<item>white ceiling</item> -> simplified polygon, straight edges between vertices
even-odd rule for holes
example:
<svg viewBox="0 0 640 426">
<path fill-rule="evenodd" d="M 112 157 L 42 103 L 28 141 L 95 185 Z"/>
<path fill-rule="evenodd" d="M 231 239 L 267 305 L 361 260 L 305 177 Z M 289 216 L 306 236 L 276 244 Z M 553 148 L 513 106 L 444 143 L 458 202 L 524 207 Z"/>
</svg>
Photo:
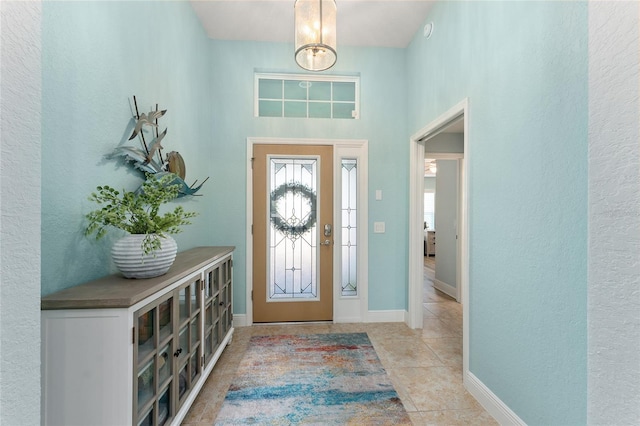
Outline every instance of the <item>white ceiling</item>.
<svg viewBox="0 0 640 426">
<path fill-rule="evenodd" d="M 371 0 L 336 0 L 338 10 L 337 21 L 337 37 L 338 49 L 340 45 L 351 46 L 394 47 L 406 48 L 418 30 L 422 32 L 427 15 L 435 0 L 389 0 L 385 1 Z M 214 39 L 279 42 L 293 42 L 294 8 L 295 0 L 189 0 L 209 37 Z"/>
</svg>

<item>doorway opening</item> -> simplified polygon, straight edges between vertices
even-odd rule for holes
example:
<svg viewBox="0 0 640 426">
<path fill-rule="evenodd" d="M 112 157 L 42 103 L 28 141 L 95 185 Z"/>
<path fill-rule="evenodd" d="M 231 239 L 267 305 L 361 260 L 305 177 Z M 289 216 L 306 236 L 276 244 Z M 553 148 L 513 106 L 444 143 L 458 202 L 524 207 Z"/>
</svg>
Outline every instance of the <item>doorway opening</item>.
<svg viewBox="0 0 640 426">
<path fill-rule="evenodd" d="M 466 377 L 468 370 L 468 349 L 469 337 L 468 316 L 469 310 L 467 300 L 468 296 L 468 273 L 469 269 L 468 242 L 469 231 L 468 226 L 468 166 L 469 162 L 468 99 L 464 99 L 413 135 L 410 140 L 410 198 L 409 279 L 408 324 L 411 328 L 422 328 L 423 318 L 424 250 L 424 189 L 425 145 L 436 136 L 456 128 L 462 132 L 461 153 L 448 152 L 446 147 L 429 147 L 428 158 L 441 158 L 455 160 L 458 179 L 457 186 L 459 194 L 456 198 L 458 219 L 451 226 L 450 232 L 454 232 L 456 256 L 454 269 L 455 287 L 451 286 L 449 290 L 457 301 L 462 304 L 463 318 L 462 324 L 463 340 L 463 376 Z M 436 257 L 438 257 L 438 243 L 436 242 Z M 438 222 L 438 227 L 446 224 Z"/>
</svg>

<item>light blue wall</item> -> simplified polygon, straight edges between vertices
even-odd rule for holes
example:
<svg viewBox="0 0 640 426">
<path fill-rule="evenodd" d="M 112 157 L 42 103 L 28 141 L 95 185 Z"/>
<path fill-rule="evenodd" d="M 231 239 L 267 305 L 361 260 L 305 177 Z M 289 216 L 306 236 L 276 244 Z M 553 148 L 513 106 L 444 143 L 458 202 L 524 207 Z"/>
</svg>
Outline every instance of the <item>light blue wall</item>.
<svg viewBox="0 0 640 426">
<path fill-rule="evenodd" d="M 436 178 L 434 177 L 425 177 L 424 180 L 424 188 L 425 192 L 429 191 L 431 192 L 435 191 L 436 187 L 435 188 L 436 182 Z"/>
<path fill-rule="evenodd" d="M 587 2 L 437 2 L 428 19 L 436 25 L 430 40 L 418 34 L 408 49 L 409 131 L 414 133 L 464 98 L 469 97 L 469 151 L 464 154 L 469 159 L 470 305 L 470 371 L 528 424 L 586 424 L 586 374 L 587 134 Z"/>
<path fill-rule="evenodd" d="M 369 309 L 374 310 L 405 310 L 407 303 L 408 173 L 407 169 L 408 147 L 406 128 L 406 88 L 404 80 L 405 51 L 401 49 L 359 48 L 340 47 L 337 65 L 330 70 L 332 74 L 359 74 L 361 78 L 361 118 L 357 120 L 304 119 L 294 118 L 255 118 L 253 109 L 254 70 L 302 73 L 293 61 L 293 46 L 289 44 L 223 41 L 212 41 L 213 60 L 212 123 L 216 145 L 212 178 L 214 182 L 213 244 L 236 244 L 235 266 L 234 313 L 246 313 L 245 295 L 246 287 L 246 209 L 247 137 L 262 137 L 368 139 L 369 143 Z M 371 231 L 374 221 L 386 221 L 386 233 L 374 235 Z M 383 190 L 383 201 L 374 201 L 375 189 Z"/>
<path fill-rule="evenodd" d="M 161 128 L 169 128 L 163 143 L 164 152 L 179 151 L 185 159 L 188 183 L 212 175 L 201 191 L 202 197 L 181 200 L 187 210 L 197 211 L 201 214 L 176 237 L 180 251 L 199 245 L 210 244 L 216 219 L 212 214 L 213 193 L 220 180 L 212 166 L 216 146 L 225 142 L 212 139 L 210 58 L 209 41 L 188 2 L 111 1 L 107 2 L 43 2 L 42 26 L 42 295 L 115 272 L 109 257 L 110 240 L 120 236 L 117 231 L 99 242 L 83 237 L 84 215 L 96 207 L 86 199 L 97 185 L 107 184 L 117 188 L 136 189 L 142 181 L 142 174 L 119 160 L 108 160 L 103 157 L 120 144 L 139 146 L 137 141 L 126 142 L 132 130 L 132 96 L 136 95 L 141 112 L 147 112 L 158 103 L 169 111 L 160 121 Z"/>
<path fill-rule="evenodd" d="M 436 249 L 435 279 L 453 288 L 457 288 L 457 241 L 456 237 L 458 224 L 458 160 L 437 160 L 437 169 L 435 199 Z"/>
<path fill-rule="evenodd" d="M 425 142 L 425 157 L 428 158 L 429 154 L 436 153 L 464 153 L 464 137 L 463 133 L 441 133 Z"/>
</svg>

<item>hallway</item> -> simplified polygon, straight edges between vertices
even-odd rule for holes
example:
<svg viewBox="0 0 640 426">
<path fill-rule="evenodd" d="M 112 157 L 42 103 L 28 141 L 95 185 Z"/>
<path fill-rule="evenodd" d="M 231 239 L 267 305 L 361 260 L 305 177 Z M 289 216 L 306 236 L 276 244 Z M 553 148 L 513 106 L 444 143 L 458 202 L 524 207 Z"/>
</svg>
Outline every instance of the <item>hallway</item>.
<svg viewBox="0 0 640 426">
<path fill-rule="evenodd" d="M 236 328 L 232 343 L 223 353 L 184 421 L 183 426 L 210 426 L 215 419 L 234 374 L 245 352 L 250 337 L 254 335 L 367 332 L 383 365 L 393 382 L 396 390 L 415 425 L 498 425 L 492 418 L 462 386 L 462 307 L 452 299 L 432 287 L 434 271 L 424 267 L 424 300 L 423 307 L 424 329 L 411 331 L 404 323 L 370 323 L 336 324 L 322 323 L 287 325 L 258 325 Z"/>
</svg>

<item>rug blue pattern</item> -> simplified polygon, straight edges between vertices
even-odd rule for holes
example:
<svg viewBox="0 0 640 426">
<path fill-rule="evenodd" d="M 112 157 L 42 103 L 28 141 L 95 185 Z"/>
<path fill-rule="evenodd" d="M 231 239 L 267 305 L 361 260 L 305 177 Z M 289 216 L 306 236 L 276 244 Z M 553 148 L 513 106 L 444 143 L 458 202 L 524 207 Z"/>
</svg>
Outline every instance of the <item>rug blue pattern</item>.
<svg viewBox="0 0 640 426">
<path fill-rule="evenodd" d="M 254 336 L 232 382 L 215 424 L 220 425 L 254 424 L 267 425 L 314 424 L 323 425 L 387 425 L 412 424 L 366 333 L 344 333 L 335 334 Z"/>
</svg>

